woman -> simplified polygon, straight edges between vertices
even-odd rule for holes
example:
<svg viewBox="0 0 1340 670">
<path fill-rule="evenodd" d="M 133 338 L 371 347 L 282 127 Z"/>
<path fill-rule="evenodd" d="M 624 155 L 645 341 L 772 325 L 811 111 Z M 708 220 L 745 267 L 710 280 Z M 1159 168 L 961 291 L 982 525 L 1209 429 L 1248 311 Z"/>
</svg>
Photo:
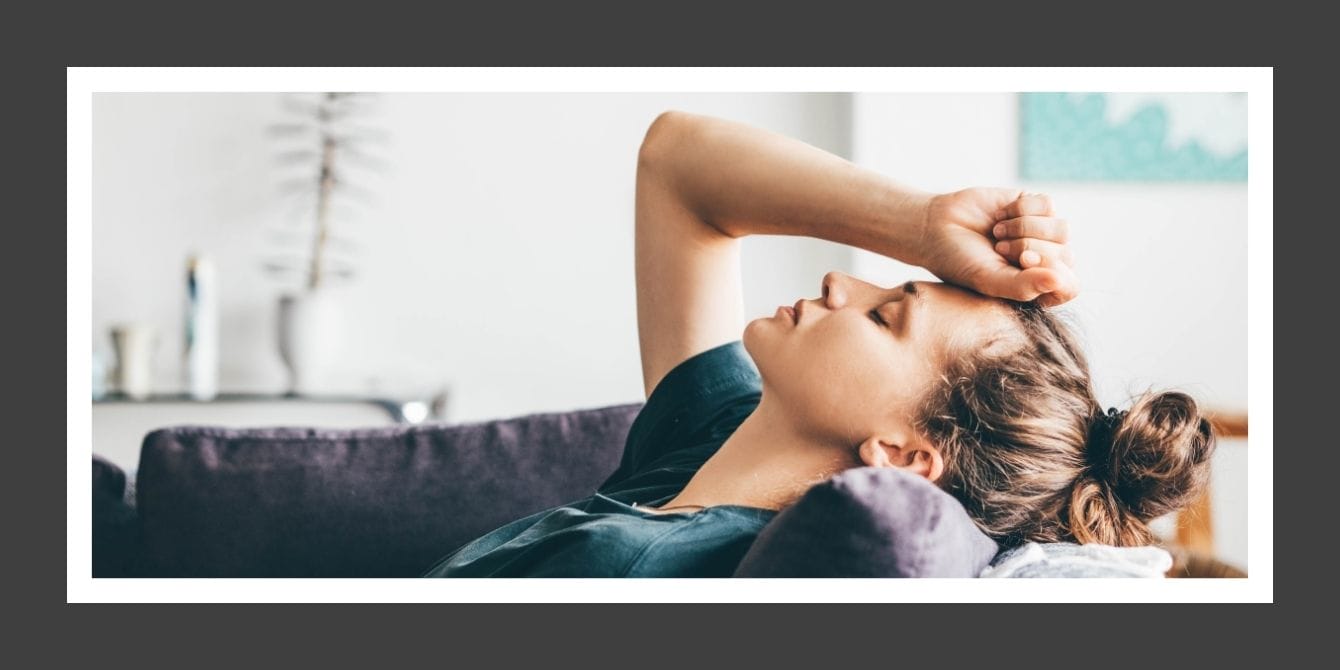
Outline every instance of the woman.
<svg viewBox="0 0 1340 670">
<path fill-rule="evenodd" d="M 925 477 L 958 498 L 981 529 L 1007 546 L 1030 540 L 1135 545 L 1152 542 L 1147 522 L 1186 504 L 1205 482 L 1215 438 L 1192 398 L 1180 393 L 1147 394 L 1125 412 L 1103 411 L 1095 399 L 1085 359 L 1070 332 L 1045 308 L 1069 301 L 1078 291 L 1064 220 L 1057 218 L 1047 197 L 982 187 L 940 195 L 919 192 L 797 141 L 727 121 L 670 111 L 653 122 L 640 149 L 636 193 L 636 271 L 639 338 L 647 402 L 631 427 L 621 464 L 593 496 L 511 523 L 455 551 L 431 569 L 426 576 L 729 576 L 764 524 L 814 484 L 851 467 L 894 467 Z M 928 269 L 947 283 L 911 282 L 885 289 L 833 271 L 823 278 L 820 295 L 743 325 L 738 239 L 751 234 L 806 235 L 860 247 Z"/>
</svg>

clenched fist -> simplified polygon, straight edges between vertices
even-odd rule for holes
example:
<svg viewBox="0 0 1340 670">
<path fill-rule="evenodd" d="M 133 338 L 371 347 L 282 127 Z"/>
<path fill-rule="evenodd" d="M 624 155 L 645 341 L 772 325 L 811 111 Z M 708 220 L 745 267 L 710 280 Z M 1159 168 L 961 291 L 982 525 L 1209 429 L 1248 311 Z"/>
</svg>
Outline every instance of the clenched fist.
<svg viewBox="0 0 1340 670">
<path fill-rule="evenodd" d="M 1055 215 L 1050 198 L 1046 195 L 1025 193 L 1015 189 L 971 188 L 933 197 L 927 205 L 917 262 L 942 280 L 970 288 L 986 295 L 1021 301 L 1035 300 L 1043 306 L 1055 306 L 1074 299 L 1080 286 L 1073 269 L 1073 253 L 1067 245 L 1068 223 Z"/>
</svg>

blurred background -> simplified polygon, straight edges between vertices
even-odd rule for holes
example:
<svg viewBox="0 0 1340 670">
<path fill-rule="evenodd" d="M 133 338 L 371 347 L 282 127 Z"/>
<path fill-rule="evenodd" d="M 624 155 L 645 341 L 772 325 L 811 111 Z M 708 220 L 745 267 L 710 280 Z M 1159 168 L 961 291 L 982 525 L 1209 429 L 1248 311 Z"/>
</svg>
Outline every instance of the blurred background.
<svg viewBox="0 0 1340 670">
<path fill-rule="evenodd" d="M 784 133 L 926 190 L 954 190 L 969 186 L 1014 186 L 1050 194 L 1071 229 L 1083 291 L 1067 308 L 1083 336 L 1103 404 L 1125 406 L 1129 395 L 1150 387 L 1182 389 L 1246 429 L 1246 96 L 1242 94 L 465 94 L 104 93 L 93 96 L 93 239 L 94 451 L 132 470 L 145 430 L 180 423 L 355 426 L 426 421 L 465 422 L 642 401 L 633 280 L 633 190 L 638 144 L 654 116 L 668 108 L 720 116 Z M 747 316 L 770 316 L 778 305 L 818 296 L 821 276 L 837 269 L 886 285 L 929 274 L 849 247 L 803 238 L 754 237 L 743 240 Z M 1223 440 L 1216 458 L 1212 507 L 1215 554 L 1246 569 L 1246 440 Z"/>
</svg>

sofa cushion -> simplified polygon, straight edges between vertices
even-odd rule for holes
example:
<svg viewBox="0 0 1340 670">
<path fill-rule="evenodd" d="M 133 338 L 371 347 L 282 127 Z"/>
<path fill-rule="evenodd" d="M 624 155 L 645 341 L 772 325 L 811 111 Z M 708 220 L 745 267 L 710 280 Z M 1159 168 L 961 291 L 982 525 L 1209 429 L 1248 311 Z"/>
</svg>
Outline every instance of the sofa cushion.
<svg viewBox="0 0 1340 670">
<path fill-rule="evenodd" d="M 734 573 L 741 577 L 977 577 L 997 553 L 998 545 L 977 527 L 959 502 L 924 478 L 892 468 L 858 468 L 845 471 L 810 489 L 801 499 L 781 513 L 763 530 Z"/>
<path fill-rule="evenodd" d="M 128 479 L 124 471 L 114 464 L 94 454 L 92 458 L 92 576 L 97 577 L 116 577 L 133 576 L 134 560 L 137 552 L 139 528 L 135 510 L 126 497 Z"/>
<path fill-rule="evenodd" d="M 492 529 L 526 515 L 588 495 L 618 464 L 624 439 L 641 403 L 574 412 L 541 414 L 463 425 L 430 425 L 343 430 L 299 428 L 232 429 L 182 426 L 154 431 L 145 438 L 137 475 L 137 505 L 142 522 L 144 554 L 149 574 L 165 576 L 409 577 L 418 575 L 441 556 Z"/>
</svg>

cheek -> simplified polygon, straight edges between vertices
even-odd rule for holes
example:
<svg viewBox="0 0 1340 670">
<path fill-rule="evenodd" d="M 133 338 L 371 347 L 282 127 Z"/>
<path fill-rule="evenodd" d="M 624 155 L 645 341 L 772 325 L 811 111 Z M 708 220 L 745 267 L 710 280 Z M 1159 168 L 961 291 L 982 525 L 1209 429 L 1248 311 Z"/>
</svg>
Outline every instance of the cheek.
<svg viewBox="0 0 1340 670">
<path fill-rule="evenodd" d="M 832 399 L 830 404 L 846 407 L 871 417 L 885 416 L 892 407 L 904 407 L 932 382 L 935 376 L 930 353 L 919 349 L 913 342 L 888 340 L 893 335 L 885 332 L 857 333 L 846 332 L 842 348 L 828 351 L 820 357 L 813 371 L 815 379 L 823 379 L 815 386 L 828 386 L 821 393 Z"/>
<path fill-rule="evenodd" d="M 811 414 L 849 417 L 886 401 L 895 382 L 896 371 L 891 364 L 889 343 L 876 340 L 877 332 L 862 332 L 858 324 L 844 323 L 832 327 L 818 326 L 797 338 L 796 346 L 775 363 L 775 367 L 786 371 L 779 387 L 788 390 L 785 394 L 802 401 L 799 408 Z"/>
<path fill-rule="evenodd" d="M 884 406 L 893 398 L 903 376 L 900 361 L 904 354 L 890 344 L 891 333 L 861 322 L 859 317 L 843 318 L 830 316 L 828 321 L 814 324 L 801 330 L 765 319 L 752 320 L 746 327 L 742 342 L 762 374 L 765 385 L 790 407 L 816 421 L 823 418 L 847 420 Z"/>
<path fill-rule="evenodd" d="M 863 324 L 847 321 L 821 325 L 814 330 L 806 352 L 815 362 L 816 372 L 825 372 L 832 376 L 865 378 L 884 366 L 889 352 L 889 341 L 880 337 L 882 333 L 876 328 L 863 328 Z"/>
</svg>

